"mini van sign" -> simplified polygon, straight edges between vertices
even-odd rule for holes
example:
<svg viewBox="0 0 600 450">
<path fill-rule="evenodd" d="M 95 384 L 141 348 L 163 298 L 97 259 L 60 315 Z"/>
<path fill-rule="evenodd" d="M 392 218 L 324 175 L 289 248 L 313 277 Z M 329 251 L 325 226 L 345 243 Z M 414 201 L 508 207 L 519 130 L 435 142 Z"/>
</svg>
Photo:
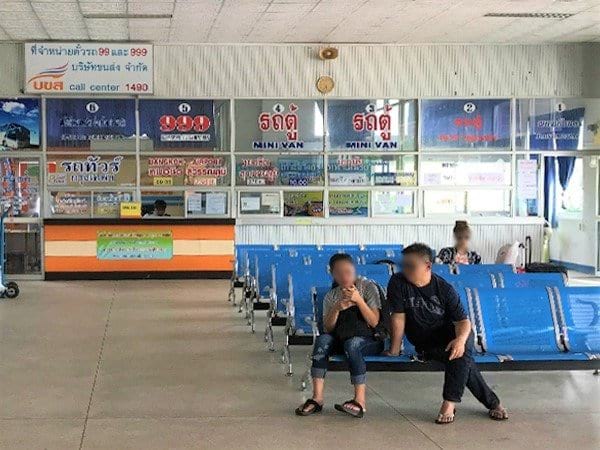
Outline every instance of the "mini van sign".
<svg viewBox="0 0 600 450">
<path fill-rule="evenodd" d="M 24 92 L 29 93 L 73 94 L 153 94 L 153 45 L 132 43 L 121 44 L 107 43 L 25 43 L 25 83 Z"/>
</svg>

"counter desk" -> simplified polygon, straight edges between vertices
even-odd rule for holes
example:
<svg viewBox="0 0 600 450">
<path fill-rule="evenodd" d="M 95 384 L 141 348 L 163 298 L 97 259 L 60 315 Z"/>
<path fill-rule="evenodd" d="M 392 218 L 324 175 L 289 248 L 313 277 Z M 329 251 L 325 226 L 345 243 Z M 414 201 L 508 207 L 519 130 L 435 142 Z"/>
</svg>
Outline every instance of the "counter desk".
<svg viewBox="0 0 600 450">
<path fill-rule="evenodd" d="M 200 278 L 229 278 L 233 270 L 235 219 L 194 219 L 151 218 L 143 219 L 44 219 L 44 272 L 46 280 L 89 279 Z"/>
</svg>

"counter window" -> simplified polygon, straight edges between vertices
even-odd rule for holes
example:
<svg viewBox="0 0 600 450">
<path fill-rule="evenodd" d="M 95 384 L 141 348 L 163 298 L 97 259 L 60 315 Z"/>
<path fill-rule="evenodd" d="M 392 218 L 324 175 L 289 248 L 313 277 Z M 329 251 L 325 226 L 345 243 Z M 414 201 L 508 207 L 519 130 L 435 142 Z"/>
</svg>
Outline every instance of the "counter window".
<svg viewBox="0 0 600 450">
<path fill-rule="evenodd" d="M 185 211 L 184 193 L 176 191 L 142 191 L 142 216 L 147 218 L 168 217 L 184 217 Z"/>
<path fill-rule="evenodd" d="M 281 196 L 279 192 L 273 191 L 269 192 L 239 192 L 239 206 L 238 210 L 240 215 L 264 215 L 279 216 L 281 213 Z"/>
<path fill-rule="evenodd" d="M 229 209 L 228 204 L 228 192 L 201 192 L 189 191 L 185 193 L 186 217 L 224 216 L 228 214 Z"/>
</svg>

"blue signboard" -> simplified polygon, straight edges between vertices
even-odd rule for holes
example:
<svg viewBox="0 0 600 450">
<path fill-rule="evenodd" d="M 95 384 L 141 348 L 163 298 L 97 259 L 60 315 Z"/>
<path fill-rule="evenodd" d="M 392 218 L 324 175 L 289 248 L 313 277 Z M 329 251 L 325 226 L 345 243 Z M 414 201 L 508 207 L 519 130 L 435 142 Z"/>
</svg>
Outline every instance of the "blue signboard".
<svg viewBox="0 0 600 450">
<path fill-rule="evenodd" d="M 499 149 L 510 148 L 511 125 L 511 103 L 509 99 L 450 99 L 448 100 L 423 100 L 421 105 L 421 144 L 423 148 L 474 149 Z"/>
<path fill-rule="evenodd" d="M 200 148 L 214 148 L 217 144 L 217 140 L 215 123 L 214 104 L 213 100 L 148 100 L 139 100 L 140 133 L 143 139 L 147 138 L 153 141 L 154 148 L 166 149 L 171 148 L 185 148 L 189 149 Z"/>
<path fill-rule="evenodd" d="M 517 148 L 522 148 L 534 150 L 572 150 L 581 149 L 584 145 L 584 128 L 586 108 L 582 100 L 578 99 L 563 100 L 559 99 L 527 99 L 517 101 Z"/>
<path fill-rule="evenodd" d="M 85 99 L 51 98 L 46 100 L 47 145 L 49 150 L 73 150 L 77 149 L 88 150 L 114 150 L 135 149 L 135 99 Z M 123 143 L 124 138 L 131 140 L 131 144 L 124 148 Z"/>
<path fill-rule="evenodd" d="M 29 149 L 39 149 L 40 141 L 40 108 L 38 99 L 28 98 L 18 98 L 14 99 L 0 99 L 0 151 L 22 150 Z"/>
<path fill-rule="evenodd" d="M 376 99 L 374 100 L 332 100 L 327 103 L 328 147 L 333 150 L 361 150 L 384 151 L 415 150 L 416 120 L 416 100 Z"/>
</svg>

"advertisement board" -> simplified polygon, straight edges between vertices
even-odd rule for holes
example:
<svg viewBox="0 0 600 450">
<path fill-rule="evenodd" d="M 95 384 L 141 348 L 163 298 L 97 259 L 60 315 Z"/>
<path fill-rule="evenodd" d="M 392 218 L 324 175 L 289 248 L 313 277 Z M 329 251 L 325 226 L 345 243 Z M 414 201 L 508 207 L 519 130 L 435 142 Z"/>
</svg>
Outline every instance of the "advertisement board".
<svg viewBox="0 0 600 450">
<path fill-rule="evenodd" d="M 130 43 L 71 43 L 39 42 L 25 44 L 25 82 L 24 91 L 28 93 L 61 94 L 153 94 L 153 46 L 148 44 Z"/>
</svg>

